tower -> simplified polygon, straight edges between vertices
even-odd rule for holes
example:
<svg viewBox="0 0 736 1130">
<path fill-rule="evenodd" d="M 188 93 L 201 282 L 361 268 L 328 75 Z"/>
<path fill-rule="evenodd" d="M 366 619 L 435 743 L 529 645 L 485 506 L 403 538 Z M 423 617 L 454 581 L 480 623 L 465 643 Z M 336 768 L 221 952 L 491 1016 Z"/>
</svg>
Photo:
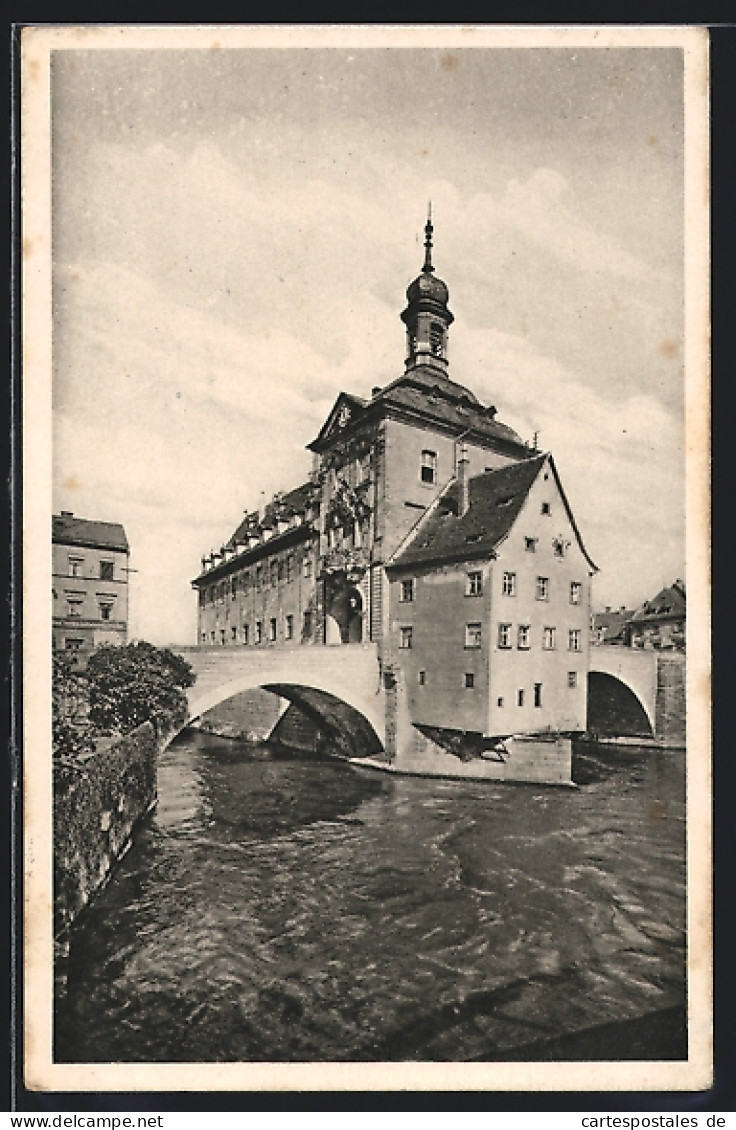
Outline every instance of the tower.
<svg viewBox="0 0 736 1130">
<path fill-rule="evenodd" d="M 436 276 L 432 260 L 432 245 L 433 228 L 430 205 L 425 230 L 425 258 L 421 274 L 410 284 L 406 292 L 407 306 L 400 316 L 407 328 L 407 348 L 406 371 L 422 366 L 430 366 L 446 375 L 448 366 L 447 354 L 448 330 L 454 319 L 448 307 L 449 292 L 445 282 Z"/>
</svg>

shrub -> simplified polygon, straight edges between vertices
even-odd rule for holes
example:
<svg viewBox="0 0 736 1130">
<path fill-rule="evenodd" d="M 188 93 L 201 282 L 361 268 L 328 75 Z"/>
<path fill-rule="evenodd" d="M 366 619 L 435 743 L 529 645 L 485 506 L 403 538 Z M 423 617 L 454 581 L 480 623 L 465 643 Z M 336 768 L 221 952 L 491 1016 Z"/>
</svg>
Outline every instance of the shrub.
<svg viewBox="0 0 736 1130">
<path fill-rule="evenodd" d="M 147 721 L 152 722 L 159 734 L 182 724 L 187 717 L 187 702 L 184 688 L 194 685 L 195 677 L 189 664 L 167 648 L 160 649 L 143 640 L 123 646 L 103 646 L 90 657 L 86 671 L 89 699 L 89 720 L 98 732 L 103 734 L 126 733 Z"/>
</svg>

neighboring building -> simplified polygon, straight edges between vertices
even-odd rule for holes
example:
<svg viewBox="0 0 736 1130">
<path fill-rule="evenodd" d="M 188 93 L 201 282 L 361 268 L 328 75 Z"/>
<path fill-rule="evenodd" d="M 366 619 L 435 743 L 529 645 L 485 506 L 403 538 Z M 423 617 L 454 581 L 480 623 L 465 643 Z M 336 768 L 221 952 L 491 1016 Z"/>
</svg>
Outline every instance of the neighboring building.
<svg viewBox="0 0 736 1130">
<path fill-rule="evenodd" d="M 686 591 L 684 582 L 678 578 L 672 585 L 661 590 L 653 600 L 644 603 L 640 609 L 632 615 L 629 626 L 631 647 L 639 648 L 671 649 L 685 651 L 686 635 Z"/>
<path fill-rule="evenodd" d="M 84 663 L 93 650 L 103 644 L 123 644 L 127 641 L 128 611 L 129 546 L 124 528 L 119 524 L 78 518 L 66 510 L 52 518 L 52 555 L 53 647 L 75 656 Z"/>
<path fill-rule="evenodd" d="M 458 701 L 478 703 L 485 693 L 486 709 L 463 706 L 464 715 L 485 734 L 502 712 L 505 731 L 513 697 L 525 687 L 524 707 L 514 707 L 514 722 L 538 729 L 561 722 L 564 729 L 584 729 L 589 613 L 589 571 L 595 568 L 586 556 L 550 457 L 527 445 L 467 388 L 449 379 L 447 334 L 453 321 L 446 284 L 435 276 L 432 261 L 432 224 L 427 221 L 423 271 L 407 288 L 407 307 L 400 316 L 406 327 L 407 353 L 403 375 L 364 398 L 341 392 L 319 433 L 308 446 L 314 456 L 310 480 L 289 493 L 277 496 L 260 512 L 247 513 L 228 541 L 217 551 L 203 557 L 201 573 L 191 582 L 199 594 L 198 637 L 199 645 L 284 647 L 378 641 L 384 663 L 394 654 L 414 685 L 421 671 L 436 670 L 425 694 L 455 714 Z M 471 642 L 474 666 L 455 667 L 455 635 L 477 621 L 467 616 L 465 597 L 457 603 L 446 588 L 441 635 L 428 621 L 405 621 L 397 612 L 410 546 L 425 528 L 432 529 L 455 497 L 460 474 L 469 485 L 470 511 L 453 519 L 456 533 L 434 551 L 416 578 L 417 591 L 438 591 L 445 566 L 462 571 L 468 562 L 479 562 L 484 594 L 480 648 Z M 489 595 L 504 572 L 516 575 L 520 588 L 509 620 L 515 632 L 526 624 L 530 633 L 529 649 L 497 645 L 501 606 Z M 447 693 L 443 699 L 438 690 L 439 669 L 429 654 L 422 667 L 426 635 L 427 646 L 448 660 Z M 467 522 L 483 525 L 487 519 L 498 533 L 494 541 L 485 530 L 476 544 L 465 543 Z M 538 608 L 533 595 L 537 576 L 546 577 L 551 588 Z M 465 673 L 478 675 L 478 686 L 451 692 Z M 418 616 L 440 605 L 422 597 L 412 611 Z M 555 644 L 545 648 L 540 632 L 555 628 Z M 415 627 L 418 635 L 409 648 L 401 629 Z M 568 634 L 574 630 L 577 649 L 568 662 Z M 516 519 L 501 530 L 496 521 L 497 513 Z M 541 684 L 544 707 L 535 706 L 535 684 Z M 571 583 L 581 586 L 573 606 L 568 598 Z M 561 696 L 553 686 L 561 678 L 568 693 Z M 535 556 L 525 544 L 535 541 Z"/>
<path fill-rule="evenodd" d="M 632 615 L 631 611 L 622 606 L 616 611 L 607 606 L 604 612 L 593 613 L 591 617 L 591 645 L 609 645 L 622 646 L 630 644 L 630 636 L 629 623 Z"/>
<path fill-rule="evenodd" d="M 520 732 L 583 731 L 586 726 L 590 578 L 595 568 L 583 545 L 550 454 L 541 454 L 525 461 L 467 478 L 467 461 L 461 457 L 459 477 L 445 488 L 387 566 L 391 582 L 391 625 L 407 687 L 412 721 L 433 731 L 458 730 L 493 737 Z"/>
</svg>

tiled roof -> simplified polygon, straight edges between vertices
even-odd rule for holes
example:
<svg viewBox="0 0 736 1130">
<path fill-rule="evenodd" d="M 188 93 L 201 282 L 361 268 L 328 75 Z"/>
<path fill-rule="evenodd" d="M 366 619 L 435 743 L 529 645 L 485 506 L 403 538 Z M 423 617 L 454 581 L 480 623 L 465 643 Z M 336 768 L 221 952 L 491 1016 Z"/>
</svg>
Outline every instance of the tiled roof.
<svg viewBox="0 0 736 1130">
<path fill-rule="evenodd" d="M 303 514 L 307 508 L 310 498 L 314 491 L 314 484 L 309 481 L 280 496 L 278 500 L 272 500 L 265 508 L 262 522 L 257 511 L 247 513 L 229 540 L 226 544 L 229 548 L 233 548 L 237 542 L 244 542 L 247 537 L 248 531 L 259 525 L 269 525 L 278 515 L 287 518 L 294 514 Z"/>
<path fill-rule="evenodd" d="M 602 635 L 602 642 L 611 642 L 624 638 L 624 627 L 631 620 L 632 612 L 624 608 L 614 611 L 594 613 L 592 619 L 592 626 L 597 635 Z"/>
<path fill-rule="evenodd" d="M 496 419 L 496 408 L 483 406 L 471 391 L 453 381 L 437 368 L 426 364 L 412 368 L 381 389 L 367 402 L 346 393 L 341 394 L 316 439 L 307 445 L 309 449 L 319 451 L 331 441 L 334 420 L 338 404 L 349 403 L 353 410 L 347 432 L 363 423 L 392 410 L 402 415 L 407 414 L 448 428 L 455 433 L 470 432 L 483 439 L 509 445 L 517 449 L 516 455 L 522 456 L 525 444 L 514 430 Z"/>
<path fill-rule="evenodd" d="M 646 602 L 632 617 L 632 623 L 643 623 L 665 619 L 677 618 L 686 615 L 686 597 L 684 583 L 678 580 L 671 586 L 664 588 L 650 601 Z"/>
<path fill-rule="evenodd" d="M 61 514 L 52 516 L 52 542 L 56 544 L 65 544 L 128 551 L 130 547 L 122 524 L 78 518 L 73 515 Z"/>
<path fill-rule="evenodd" d="M 459 515 L 459 482 L 453 480 L 418 525 L 415 532 L 389 564 L 390 569 L 443 560 L 458 560 L 490 555 L 512 527 L 532 485 L 547 457 L 541 455 L 475 476 L 469 480 L 469 507 L 465 515 Z"/>
<path fill-rule="evenodd" d="M 495 419 L 495 408 L 485 408 L 470 391 L 429 367 L 420 367 L 411 371 L 381 391 L 372 403 L 380 402 L 431 417 L 443 423 L 469 430 L 483 436 L 521 445 L 523 441 L 513 429 Z"/>
</svg>

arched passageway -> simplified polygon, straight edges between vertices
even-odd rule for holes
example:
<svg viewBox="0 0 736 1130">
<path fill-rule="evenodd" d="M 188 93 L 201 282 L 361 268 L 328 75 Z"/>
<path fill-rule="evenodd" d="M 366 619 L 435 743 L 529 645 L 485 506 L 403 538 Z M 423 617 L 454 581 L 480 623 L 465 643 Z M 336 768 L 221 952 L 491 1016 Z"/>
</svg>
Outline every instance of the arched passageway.
<svg viewBox="0 0 736 1130">
<path fill-rule="evenodd" d="M 601 736 L 653 737 L 652 723 L 642 703 L 635 693 L 621 680 L 607 673 L 591 671 L 588 676 L 588 732 Z"/>
<path fill-rule="evenodd" d="M 383 745 L 372 724 L 358 709 L 337 696 L 321 689 L 302 684 L 282 683 L 265 683 L 224 696 L 197 717 L 203 729 L 230 737 L 261 740 L 307 752 L 347 757 L 363 757 L 383 753 Z"/>
<path fill-rule="evenodd" d="M 269 684 L 263 688 L 289 701 L 291 705 L 278 722 L 271 736 L 272 740 L 295 745 L 300 733 L 310 733 L 310 727 L 305 725 L 305 719 L 315 730 L 315 749 L 320 752 L 331 752 L 342 756 L 363 757 L 383 752 L 383 745 L 368 719 L 355 708 L 332 694 L 309 686 L 289 684 Z"/>
</svg>

